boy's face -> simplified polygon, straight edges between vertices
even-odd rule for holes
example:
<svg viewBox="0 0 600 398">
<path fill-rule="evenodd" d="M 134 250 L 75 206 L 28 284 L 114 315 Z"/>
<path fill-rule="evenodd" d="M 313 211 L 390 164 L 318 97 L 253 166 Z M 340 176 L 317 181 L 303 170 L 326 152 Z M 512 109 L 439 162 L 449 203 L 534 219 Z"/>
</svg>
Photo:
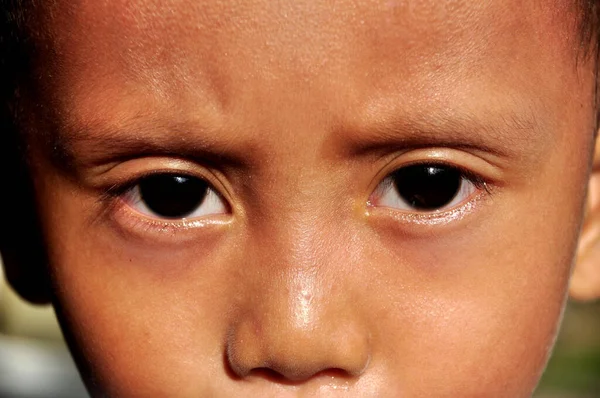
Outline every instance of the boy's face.
<svg viewBox="0 0 600 398">
<path fill-rule="evenodd" d="M 55 302 L 65 330 L 92 392 L 122 397 L 282 396 L 523 397 L 530 395 L 545 363 L 560 317 L 581 219 L 593 131 L 593 67 L 578 53 L 577 18 L 570 2 L 494 1 L 190 1 L 64 0 L 47 7 L 41 68 L 44 111 L 36 113 L 37 138 L 31 138 L 32 166 L 55 290 Z"/>
</svg>

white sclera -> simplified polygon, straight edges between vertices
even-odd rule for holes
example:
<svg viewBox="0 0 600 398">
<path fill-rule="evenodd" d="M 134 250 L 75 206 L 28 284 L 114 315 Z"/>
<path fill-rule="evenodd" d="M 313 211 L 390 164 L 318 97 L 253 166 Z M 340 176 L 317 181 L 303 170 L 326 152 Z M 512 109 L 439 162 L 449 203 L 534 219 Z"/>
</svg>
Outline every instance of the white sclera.
<svg viewBox="0 0 600 398">
<path fill-rule="evenodd" d="M 448 203 L 436 209 L 420 209 L 413 206 L 404 199 L 398 192 L 395 186 L 392 176 L 389 176 L 381 182 L 376 191 L 376 195 L 377 199 L 375 205 L 379 206 L 392 208 L 409 212 L 417 212 L 421 213 L 426 212 L 441 212 L 449 210 L 458 206 L 467 200 L 475 191 L 477 189 L 474 183 L 465 177 L 461 177 L 460 184 L 456 194 Z"/>
</svg>

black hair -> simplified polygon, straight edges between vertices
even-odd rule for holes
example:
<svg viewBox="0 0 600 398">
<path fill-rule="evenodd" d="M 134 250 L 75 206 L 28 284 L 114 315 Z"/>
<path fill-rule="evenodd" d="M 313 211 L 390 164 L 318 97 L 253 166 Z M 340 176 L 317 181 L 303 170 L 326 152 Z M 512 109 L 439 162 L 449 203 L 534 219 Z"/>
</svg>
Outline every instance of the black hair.
<svg viewBox="0 0 600 398">
<path fill-rule="evenodd" d="M 576 6 L 580 15 L 579 22 L 580 46 L 579 56 L 585 59 L 590 59 L 594 64 L 595 82 L 594 99 L 594 108 L 596 111 L 596 116 L 593 134 L 596 136 L 600 127 L 600 34 L 600 0 L 577 0 Z"/>
<path fill-rule="evenodd" d="M 34 54 L 34 41 L 28 26 L 36 0 L 0 0 L 0 184 L 1 188 L 0 201 L 0 252 L 5 265 L 6 277 L 22 296 L 32 302 L 45 303 L 49 296 L 49 286 L 46 263 L 46 253 L 33 194 L 33 186 L 25 157 L 27 152 L 23 135 L 18 133 L 19 120 L 23 117 L 20 105 L 21 88 L 29 81 L 29 74 L 32 69 L 32 54 Z"/>
<path fill-rule="evenodd" d="M 591 54 L 597 58 L 600 45 L 600 0 L 577 0 L 578 4 L 576 5 L 580 14 L 579 30 L 581 47 L 586 54 Z"/>
</svg>

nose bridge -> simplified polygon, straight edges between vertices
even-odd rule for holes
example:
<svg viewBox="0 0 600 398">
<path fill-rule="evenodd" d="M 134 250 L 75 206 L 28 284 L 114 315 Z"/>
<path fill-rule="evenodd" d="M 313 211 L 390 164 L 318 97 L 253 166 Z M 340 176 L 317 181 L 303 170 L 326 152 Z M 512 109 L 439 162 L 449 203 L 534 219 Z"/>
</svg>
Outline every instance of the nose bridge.
<svg viewBox="0 0 600 398">
<path fill-rule="evenodd" d="M 319 213 L 306 210 L 294 211 L 279 219 L 268 245 L 261 250 L 260 261 L 252 266 L 259 268 L 258 279 L 253 281 L 256 289 L 248 307 L 233 328 L 227 346 L 227 358 L 232 369 L 239 377 L 246 377 L 267 369 L 286 379 L 295 381 L 307 379 L 322 372 L 334 370 L 334 374 L 350 377 L 360 374 L 366 367 L 369 357 L 368 331 L 350 301 L 351 286 L 346 286 L 349 280 L 342 276 L 349 264 L 344 264 L 351 256 L 342 243 L 340 234 L 333 235 L 332 226 Z"/>
<path fill-rule="evenodd" d="M 339 221 L 330 209 L 324 193 L 320 192 L 319 187 L 315 184 L 288 201 L 285 210 L 275 223 L 272 243 L 263 264 L 271 274 L 278 275 L 278 283 L 269 287 L 274 290 L 269 295 L 274 298 L 278 296 L 282 299 L 269 301 L 276 311 L 286 313 L 285 317 L 298 332 L 325 327 L 328 323 L 324 321 L 332 317 L 326 313 L 333 311 L 340 313 L 347 311 L 345 297 L 341 294 L 332 295 L 334 283 L 342 284 L 346 282 L 342 276 L 343 270 L 349 266 L 351 256 L 350 249 L 344 243 L 344 232 Z"/>
</svg>

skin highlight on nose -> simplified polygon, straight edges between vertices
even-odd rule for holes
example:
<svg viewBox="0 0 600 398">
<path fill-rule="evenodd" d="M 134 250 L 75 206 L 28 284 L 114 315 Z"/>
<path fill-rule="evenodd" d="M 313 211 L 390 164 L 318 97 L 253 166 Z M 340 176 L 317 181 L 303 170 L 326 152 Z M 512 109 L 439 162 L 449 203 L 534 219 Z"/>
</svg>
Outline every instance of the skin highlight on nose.
<svg viewBox="0 0 600 398">
<path fill-rule="evenodd" d="M 295 282 L 269 288 L 255 302 L 260 304 L 248 309 L 228 335 L 226 354 L 228 366 L 237 377 L 246 379 L 267 378 L 284 383 L 296 383 L 316 378 L 330 378 L 333 384 L 354 380 L 364 372 L 368 365 L 370 359 L 369 336 L 356 317 L 346 306 L 341 305 L 340 300 L 327 296 L 320 292 L 312 277 L 308 277 L 301 271 L 291 271 L 299 274 L 291 279 Z"/>
</svg>

